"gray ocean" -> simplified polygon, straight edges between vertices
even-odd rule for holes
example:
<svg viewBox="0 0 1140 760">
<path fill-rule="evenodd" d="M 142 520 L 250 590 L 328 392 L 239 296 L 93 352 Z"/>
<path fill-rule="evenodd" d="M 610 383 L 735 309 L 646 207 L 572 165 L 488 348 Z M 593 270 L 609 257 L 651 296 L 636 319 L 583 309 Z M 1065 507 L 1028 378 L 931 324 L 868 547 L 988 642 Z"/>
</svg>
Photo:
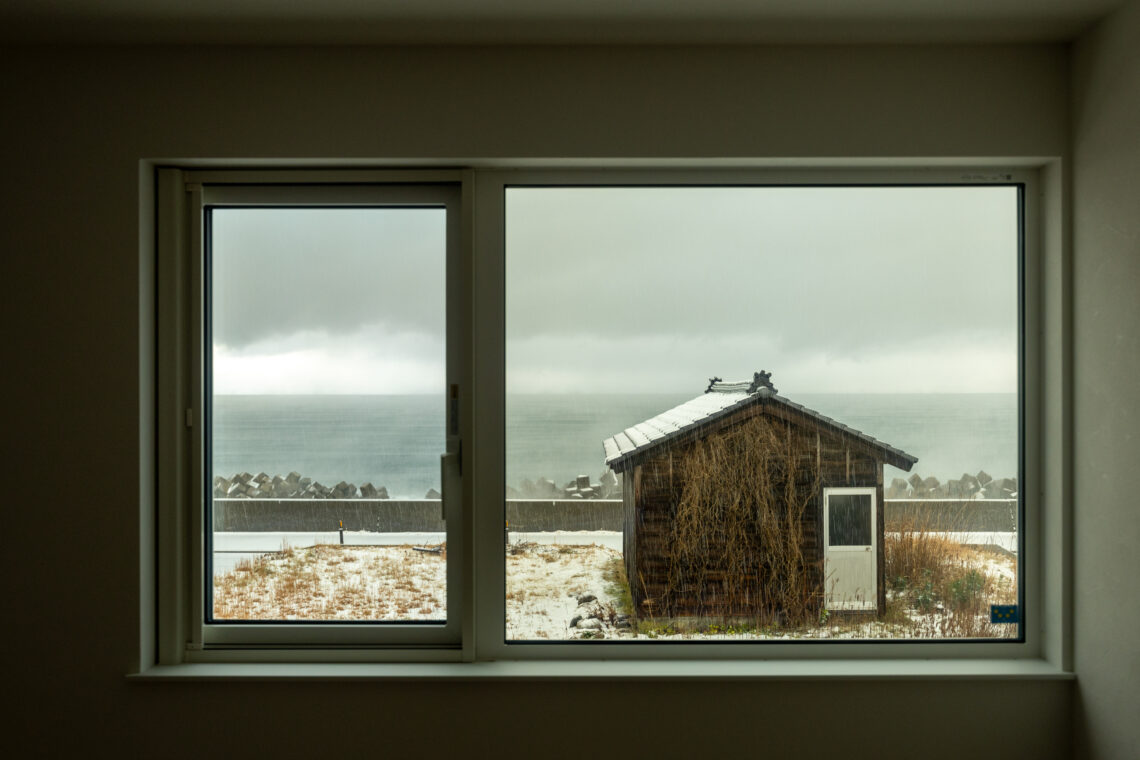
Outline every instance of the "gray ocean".
<svg viewBox="0 0 1140 760">
<path fill-rule="evenodd" d="M 443 449 L 444 400 L 434 396 L 215 396 L 213 406 L 213 474 L 227 476 L 239 472 L 285 474 L 294 471 L 330 486 L 341 481 L 387 487 L 391 498 L 422 498 L 429 488 L 439 489 L 439 456 Z M 1016 394 L 798 394 L 794 400 L 918 457 L 914 472 L 944 480 L 983 470 L 998 478 L 1018 475 L 1018 414 Z M 596 480 L 603 472 L 602 439 L 688 400 L 692 395 L 516 395 L 507 397 L 506 479 L 509 486 L 544 477 L 562 485 L 582 473 Z M 887 466 L 886 481 L 905 474 Z"/>
</svg>

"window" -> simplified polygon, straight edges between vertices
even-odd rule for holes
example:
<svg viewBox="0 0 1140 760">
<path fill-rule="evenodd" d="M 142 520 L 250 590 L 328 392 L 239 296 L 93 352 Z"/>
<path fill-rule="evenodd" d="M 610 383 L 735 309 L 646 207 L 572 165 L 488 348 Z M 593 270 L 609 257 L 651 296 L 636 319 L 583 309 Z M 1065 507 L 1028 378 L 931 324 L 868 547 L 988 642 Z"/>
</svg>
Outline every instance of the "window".
<svg viewBox="0 0 1140 760">
<path fill-rule="evenodd" d="M 197 585 L 185 612 L 194 648 L 295 644 L 457 646 L 462 615 L 458 478 L 459 406 L 459 231 L 459 183 L 382 181 L 347 184 L 248 181 L 249 177 L 164 170 L 164 187 L 185 210 L 190 235 L 182 261 L 194 295 L 181 314 L 169 315 L 186 323 L 189 382 L 177 390 L 192 436 L 187 479 L 193 492 L 184 514 L 190 525 L 189 572 Z"/>
<path fill-rule="evenodd" d="M 1020 368 L 1019 299 L 1023 187 L 1020 183 L 754 184 L 533 184 L 517 179 L 505 187 L 507 520 L 514 525 L 507 560 L 507 639 L 687 643 L 895 639 L 1020 640 L 1019 626 L 991 620 L 991 608 L 1019 605 Z"/>
<path fill-rule="evenodd" d="M 1037 452 L 1024 427 L 1037 425 L 1037 391 L 1025 376 L 1040 349 L 1023 323 L 1040 273 L 1033 235 L 1033 173 L 629 171 L 241 171 L 161 169 L 157 174 L 159 273 L 159 624 L 162 661 L 348 659 L 969 658 L 1034 656 L 1042 644 L 1030 620 L 1041 590 L 1034 551 L 1040 504 L 1018 486 L 1035 478 Z M 814 442 L 816 467 L 803 471 L 799 546 L 819 548 L 799 569 L 809 589 L 798 619 L 771 605 L 747 621 L 739 606 L 770 591 L 759 580 L 772 572 L 771 543 L 728 542 L 721 495 L 741 492 L 740 480 L 717 484 L 731 466 L 770 477 L 806 451 L 754 445 L 758 435 L 787 447 Z M 988 574 L 968 574 L 985 552 L 973 550 L 961 573 L 928 594 L 920 566 L 891 577 L 881 555 L 914 535 L 911 519 L 958 546 L 961 532 L 984 533 L 1001 548 L 990 557 L 1011 579 L 999 597 Z M 992 602 L 1018 608 L 1021 624 L 986 627 L 987 636 L 865 633 L 856 614 L 882 618 L 887 603 L 933 617 L 956 601 L 956 592 L 979 620 Z M 950 446 L 911 443 L 932 418 L 952 422 L 959 411 L 906 397 L 917 391 L 973 391 L 986 433 Z M 951 500 L 990 521 L 1004 508 L 1009 530 L 937 523 L 931 499 Z M 968 482 L 945 449 L 1001 456 L 986 482 Z M 670 550 L 658 556 L 645 528 L 656 519 Z M 800 331 L 764 331 L 792 314 Z M 793 480 L 779 475 L 764 487 L 787 494 Z M 847 387 L 894 398 L 839 398 Z M 754 580 L 735 586 L 725 580 L 730 568 Z M 786 497 L 772 514 L 788 519 Z M 839 630 L 863 630 L 836 643 Z"/>
</svg>

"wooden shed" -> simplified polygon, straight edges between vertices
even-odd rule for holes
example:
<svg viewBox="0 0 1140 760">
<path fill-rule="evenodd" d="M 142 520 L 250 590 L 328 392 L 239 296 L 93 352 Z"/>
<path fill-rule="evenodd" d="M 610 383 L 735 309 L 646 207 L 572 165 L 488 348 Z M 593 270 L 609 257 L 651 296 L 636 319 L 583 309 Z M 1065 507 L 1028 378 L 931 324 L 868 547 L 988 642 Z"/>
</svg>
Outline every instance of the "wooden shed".
<svg viewBox="0 0 1140 760">
<path fill-rule="evenodd" d="M 803 623 L 819 616 L 821 609 L 881 614 L 885 608 L 884 568 L 883 464 L 910 471 L 917 458 L 779 395 L 767 372 L 757 372 L 751 381 L 727 383 L 713 377 L 702 395 L 604 440 L 605 461 L 623 480 L 624 559 L 636 613 L 641 616 L 771 619 Z"/>
</svg>

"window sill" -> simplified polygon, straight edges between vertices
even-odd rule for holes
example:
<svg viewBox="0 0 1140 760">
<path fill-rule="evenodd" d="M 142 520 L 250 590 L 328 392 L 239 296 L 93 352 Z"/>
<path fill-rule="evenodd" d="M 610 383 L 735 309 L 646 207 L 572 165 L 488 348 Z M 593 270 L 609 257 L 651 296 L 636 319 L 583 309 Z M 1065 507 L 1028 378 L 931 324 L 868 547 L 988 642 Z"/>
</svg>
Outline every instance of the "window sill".
<svg viewBox="0 0 1140 760">
<path fill-rule="evenodd" d="M 288 680 L 292 681 L 401 680 L 471 681 L 492 680 L 625 680 L 632 681 L 667 680 L 1070 680 L 1076 676 L 1042 660 L 858 660 L 758 662 L 723 661 L 631 662 L 599 661 L 502 661 L 471 663 L 198 663 L 169 666 L 155 666 L 128 677 L 132 680 L 145 681 L 217 680 L 230 681 Z"/>
</svg>

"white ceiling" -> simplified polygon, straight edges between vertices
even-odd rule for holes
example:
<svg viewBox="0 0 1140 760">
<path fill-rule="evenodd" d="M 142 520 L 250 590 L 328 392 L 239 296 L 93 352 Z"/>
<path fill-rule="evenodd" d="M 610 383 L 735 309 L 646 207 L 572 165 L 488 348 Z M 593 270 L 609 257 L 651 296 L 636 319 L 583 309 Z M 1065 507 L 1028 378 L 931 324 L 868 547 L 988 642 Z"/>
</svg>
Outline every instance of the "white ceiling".
<svg viewBox="0 0 1140 760">
<path fill-rule="evenodd" d="M 1010 42 L 1060 41 L 1070 39 L 1126 0 L 3 0 L 0 4 L 0 39 L 12 42 L 431 43 L 679 43 Z"/>
</svg>

